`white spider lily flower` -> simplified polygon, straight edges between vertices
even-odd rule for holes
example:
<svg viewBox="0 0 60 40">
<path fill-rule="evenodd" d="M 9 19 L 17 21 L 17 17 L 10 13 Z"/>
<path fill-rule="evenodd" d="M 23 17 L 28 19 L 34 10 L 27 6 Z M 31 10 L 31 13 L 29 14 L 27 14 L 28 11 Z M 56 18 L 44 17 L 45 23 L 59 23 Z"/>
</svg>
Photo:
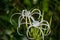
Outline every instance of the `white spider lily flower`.
<svg viewBox="0 0 60 40">
<path fill-rule="evenodd" d="M 21 25 L 28 24 L 26 25 L 30 24 L 29 25 L 27 29 L 26 34 L 29 39 L 33 39 L 35 38 L 30 38 L 28 34 L 29 30 L 31 27 L 38 28 L 42 34 L 42 39 L 44 40 L 44 36 L 46 36 L 50 34 L 51 32 L 51 31 L 49 23 L 47 21 L 43 20 L 39 21 L 41 20 L 36 21 L 32 15 L 36 14 L 40 15 L 38 17 L 39 20 L 40 18 L 42 15 L 41 16 L 41 11 L 39 9 L 35 9 L 31 11 L 23 10 L 22 13 L 16 13 L 11 16 L 10 20 L 11 24 L 13 24 L 11 20 L 14 15 L 19 14 L 20 15 L 18 19 L 18 23 L 17 32 L 20 36 L 23 36 L 23 34 L 22 34 L 18 31 L 21 26 Z M 32 19 L 31 23 L 28 23 L 25 17 L 27 17 L 29 20 L 29 17 L 31 21 Z M 44 34 L 43 30 L 47 30 L 49 32 L 47 34 Z M 26 21 L 25 22 L 21 22 L 24 18 Z M 46 29 L 45 27 L 43 28 L 44 27 L 40 27 L 38 26 L 43 26 L 43 25 L 47 27 Z M 44 24 L 44 22 L 45 22 L 45 23 Z M 50 31 L 49 31 L 49 30 L 50 30 Z"/>
</svg>

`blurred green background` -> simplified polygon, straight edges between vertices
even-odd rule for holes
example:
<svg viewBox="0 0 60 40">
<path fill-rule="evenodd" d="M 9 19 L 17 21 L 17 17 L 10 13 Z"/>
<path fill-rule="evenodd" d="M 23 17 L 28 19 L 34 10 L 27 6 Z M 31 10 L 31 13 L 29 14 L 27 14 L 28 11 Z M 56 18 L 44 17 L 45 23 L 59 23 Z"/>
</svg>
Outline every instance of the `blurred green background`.
<svg viewBox="0 0 60 40">
<path fill-rule="evenodd" d="M 60 0 L 0 0 L 0 40 L 27 40 L 25 36 L 23 37 L 18 35 L 16 29 L 17 31 L 17 24 L 18 26 L 17 21 L 14 21 L 14 25 L 13 26 L 10 22 L 10 18 L 12 14 L 21 12 L 21 11 L 25 9 L 29 10 L 36 9 L 34 8 L 40 9 L 43 14 L 43 10 L 44 12 L 44 19 L 48 21 L 49 22 L 51 26 L 50 25 L 51 29 L 51 34 L 47 37 L 44 39 L 49 40 L 60 40 Z M 19 15 L 14 17 L 16 18 L 14 19 L 18 20 L 17 19 Z M 51 24 L 50 22 L 51 20 Z"/>
</svg>

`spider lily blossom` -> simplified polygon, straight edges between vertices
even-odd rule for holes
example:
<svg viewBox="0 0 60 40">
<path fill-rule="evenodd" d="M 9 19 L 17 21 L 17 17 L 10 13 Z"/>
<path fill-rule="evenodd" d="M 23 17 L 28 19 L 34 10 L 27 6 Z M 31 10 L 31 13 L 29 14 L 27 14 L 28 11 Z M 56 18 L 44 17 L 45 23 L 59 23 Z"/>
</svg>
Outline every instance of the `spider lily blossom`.
<svg viewBox="0 0 60 40">
<path fill-rule="evenodd" d="M 29 24 L 29 26 L 27 28 L 26 34 L 29 39 L 34 39 L 34 38 L 30 38 L 28 34 L 29 33 L 29 30 L 32 27 L 39 29 L 42 34 L 42 38 L 44 40 L 44 36 L 46 36 L 50 34 L 51 31 L 49 23 L 46 21 L 45 20 L 42 20 L 40 21 L 40 20 L 36 21 L 33 16 L 31 15 L 38 14 L 39 16 L 38 16 L 38 19 L 40 19 L 40 17 L 43 16 L 41 15 L 41 11 L 39 9 L 35 9 L 31 11 L 27 11 L 27 10 L 22 10 L 22 13 L 16 13 L 11 16 L 10 21 L 12 25 L 12 21 L 11 20 L 14 15 L 19 14 L 20 15 L 18 19 L 18 27 L 17 27 L 17 32 L 20 36 L 23 36 L 23 34 L 19 33 L 19 31 L 18 31 L 21 26 L 21 25 L 26 24 L 28 25 Z M 27 17 L 29 19 L 33 21 L 30 21 L 31 23 L 28 23 L 25 17 Z M 23 22 L 23 23 L 21 22 L 23 19 L 26 20 L 26 22 Z M 47 33 L 46 34 L 44 33 L 45 30 L 47 30 Z M 43 26 L 44 25 L 45 27 L 43 28 L 43 27 L 39 27 L 39 26 Z M 38 11 L 36 12 L 36 11 Z M 47 27 L 45 28 L 45 27 Z M 44 22 L 45 22 L 45 23 Z M 44 30 L 44 31 L 43 31 Z"/>
</svg>

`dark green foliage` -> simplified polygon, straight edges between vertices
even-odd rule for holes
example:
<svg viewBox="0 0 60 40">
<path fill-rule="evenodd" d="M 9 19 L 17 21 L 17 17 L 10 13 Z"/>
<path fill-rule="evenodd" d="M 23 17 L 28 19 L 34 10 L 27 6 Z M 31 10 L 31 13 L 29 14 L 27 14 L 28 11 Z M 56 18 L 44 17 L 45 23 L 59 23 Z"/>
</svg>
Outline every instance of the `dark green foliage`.
<svg viewBox="0 0 60 40">
<path fill-rule="evenodd" d="M 60 40 L 60 1 L 58 0 L 40 0 L 36 1 L 35 5 L 33 1 L 34 0 L 0 0 L 0 40 L 22 40 L 24 36 L 25 38 L 26 36 L 27 35 L 21 36 L 18 35 L 16 29 L 17 31 L 17 27 L 18 23 L 17 25 L 17 19 L 19 16 L 19 15 L 15 17 L 16 18 L 11 21 L 14 21 L 14 25 L 13 26 L 10 22 L 10 18 L 12 14 L 21 12 L 21 11 L 25 9 L 30 10 L 35 9 L 33 8 L 37 8 L 41 10 L 42 14 L 44 13 L 44 17 L 42 17 L 50 23 L 51 30 L 51 34 L 44 39 L 47 40 Z M 50 22 L 51 20 L 51 24 Z M 7 32 L 6 33 L 6 31 L 7 31 Z M 8 35 L 8 33 L 9 33 L 9 34 Z M 23 32 L 23 34 L 24 34 L 24 33 Z"/>
</svg>

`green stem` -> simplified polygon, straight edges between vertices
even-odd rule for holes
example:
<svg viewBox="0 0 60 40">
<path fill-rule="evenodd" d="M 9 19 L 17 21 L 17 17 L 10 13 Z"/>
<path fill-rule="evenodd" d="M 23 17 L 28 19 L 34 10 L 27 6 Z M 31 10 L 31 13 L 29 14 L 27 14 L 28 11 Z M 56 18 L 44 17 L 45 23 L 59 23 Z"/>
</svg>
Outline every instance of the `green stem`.
<svg viewBox="0 0 60 40">
<path fill-rule="evenodd" d="M 27 16 L 26 19 L 26 29 L 28 27 L 27 22 Z"/>
</svg>

